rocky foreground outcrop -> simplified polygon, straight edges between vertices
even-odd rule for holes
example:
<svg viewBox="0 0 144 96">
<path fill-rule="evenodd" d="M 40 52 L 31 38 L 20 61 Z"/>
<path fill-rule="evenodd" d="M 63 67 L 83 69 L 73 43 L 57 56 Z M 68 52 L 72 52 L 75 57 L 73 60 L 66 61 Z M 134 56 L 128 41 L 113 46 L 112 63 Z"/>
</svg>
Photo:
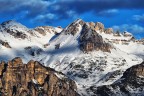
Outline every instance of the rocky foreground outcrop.
<svg viewBox="0 0 144 96">
<path fill-rule="evenodd" d="M 98 88 L 94 87 L 94 86 L 87 90 L 90 90 L 94 92 L 94 94 L 97 94 L 99 96 L 144 96 L 144 62 L 138 65 L 136 65 L 126 70 L 123 75 L 119 80 L 114 83 L 110 85 L 107 85 L 99 87 Z"/>
<path fill-rule="evenodd" d="M 1 62 L 0 67 L 0 96 L 2 95 L 3 96 L 78 96 L 78 93 L 76 92 L 77 86 L 76 88 L 75 82 L 67 78 L 61 73 L 57 72 L 54 70 L 48 67 L 45 67 L 38 62 L 32 60 L 27 63 L 29 64 L 23 64 L 21 58 L 17 57 L 11 61 L 7 62 L 9 63 Z"/>
</svg>

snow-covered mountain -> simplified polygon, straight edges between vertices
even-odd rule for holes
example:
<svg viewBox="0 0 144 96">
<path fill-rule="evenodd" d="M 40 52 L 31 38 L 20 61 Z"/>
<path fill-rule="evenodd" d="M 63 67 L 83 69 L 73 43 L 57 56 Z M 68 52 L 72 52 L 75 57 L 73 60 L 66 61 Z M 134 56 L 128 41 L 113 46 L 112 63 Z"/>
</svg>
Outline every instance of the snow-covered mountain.
<svg viewBox="0 0 144 96">
<path fill-rule="evenodd" d="M 10 21 L 12 20 L 4 22 L 0 25 L 0 40 L 1 44 L 0 45 L 0 60 L 9 60 L 13 58 L 14 57 L 18 56 L 23 58 L 26 62 L 30 60 L 30 59 L 34 59 L 38 57 L 36 55 L 40 54 L 40 52 L 43 52 L 44 48 L 47 44 L 47 43 L 51 38 L 62 30 L 62 28 L 47 26 L 35 27 L 37 28 L 32 29 L 28 28 L 25 26 L 15 21 Z"/>
<path fill-rule="evenodd" d="M 53 68 L 58 71 L 60 71 L 76 82 L 78 89 L 79 94 L 86 96 L 96 95 L 96 93 L 91 90 L 92 86 L 96 86 L 96 87 L 104 85 L 108 85 L 113 83 L 122 77 L 123 73 L 129 68 L 134 65 L 139 64 L 143 61 L 144 57 L 144 41 L 135 39 L 135 38 L 131 33 L 126 31 L 122 33 L 118 31 L 114 32 L 112 28 L 104 28 L 103 24 L 99 22 L 94 23 L 92 22 L 86 22 L 80 19 L 78 19 L 63 29 L 59 27 L 42 26 L 31 29 L 26 27 L 21 24 L 14 21 L 9 21 L 5 22 L 0 25 L 0 41 L 1 45 L 0 50 L 0 60 L 9 60 L 17 56 L 23 58 L 25 63 L 32 59 L 40 62 L 44 65 Z"/>
</svg>

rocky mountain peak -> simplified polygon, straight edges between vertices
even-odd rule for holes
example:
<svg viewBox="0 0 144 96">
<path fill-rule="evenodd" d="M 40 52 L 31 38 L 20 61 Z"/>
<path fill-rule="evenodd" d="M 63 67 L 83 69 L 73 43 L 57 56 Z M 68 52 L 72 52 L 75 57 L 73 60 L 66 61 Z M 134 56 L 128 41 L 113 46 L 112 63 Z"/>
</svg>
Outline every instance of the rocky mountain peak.
<svg viewBox="0 0 144 96">
<path fill-rule="evenodd" d="M 55 28 L 51 26 L 40 26 L 33 29 L 33 30 L 44 36 L 46 36 L 47 33 L 54 33 L 55 34 L 60 33 L 55 30 L 58 29 L 58 31 L 63 29 L 61 27 L 57 27 Z"/>
<path fill-rule="evenodd" d="M 0 25 L 0 60 L 6 61 L 11 60 L 8 62 L 2 62 L 0 65 L 0 94 L 4 94 L 10 96 L 14 95 L 21 96 L 25 96 L 29 95 L 34 96 L 42 95 L 51 96 L 76 96 L 78 95 L 76 91 L 78 87 L 78 93 L 84 96 L 93 96 L 97 95 L 104 96 L 116 96 L 118 91 L 118 96 L 125 96 L 126 92 L 132 93 L 128 90 L 136 91 L 133 88 L 141 86 L 144 79 L 143 70 L 144 70 L 143 65 L 141 65 L 130 68 L 132 66 L 141 63 L 143 58 L 144 50 L 144 40 L 138 40 L 131 36 L 129 32 L 122 33 L 118 31 L 114 32 L 112 28 L 104 28 L 104 24 L 97 22 L 86 22 L 80 19 L 77 19 L 64 29 L 60 27 L 42 26 L 37 27 L 33 29 L 29 29 L 20 24 L 16 22 L 10 21 L 5 22 Z M 74 80 L 72 80 L 67 78 L 64 74 L 68 76 Z M 9 60 L 17 56 L 22 57 Z M 126 68 L 128 70 L 125 72 Z M 135 83 L 137 84 L 135 87 Z M 77 84 L 74 83 L 77 82 Z"/>
<path fill-rule="evenodd" d="M 85 22 L 81 19 L 78 19 L 73 22 L 67 27 L 62 31 L 65 31 L 65 34 L 70 34 L 75 35 L 79 30 L 80 26 L 83 26 Z"/>
<path fill-rule="evenodd" d="M 27 32 L 29 29 L 25 26 L 13 20 L 8 20 L 10 21 L 3 22 L 0 26 L 2 27 L 0 27 L 2 32 L 5 32 L 11 35 L 16 38 L 19 38 L 24 39 L 28 37 L 25 32 Z"/>
<path fill-rule="evenodd" d="M 14 20 L 7 20 L 9 21 L 2 22 L 1 25 L 2 27 L 7 28 L 13 29 L 16 28 L 23 28 L 23 29 L 27 27 L 23 25 L 22 24 L 17 22 Z"/>
<path fill-rule="evenodd" d="M 100 22 L 96 22 L 95 25 L 95 30 L 97 31 L 104 32 L 104 25 Z"/>
<path fill-rule="evenodd" d="M 69 26 L 64 29 L 62 33 L 64 32 L 66 35 L 69 34 L 73 35 L 74 36 L 73 38 L 77 37 L 76 38 L 78 39 L 75 39 L 80 41 L 77 41 L 81 43 L 79 44 L 80 48 L 83 52 L 87 52 L 95 50 L 99 51 L 97 50 L 100 50 L 106 52 L 110 52 L 111 47 L 112 48 L 110 44 L 106 43 L 103 39 L 103 37 L 97 32 L 100 31 L 104 31 L 104 26 L 103 24 L 99 22 L 95 23 L 91 22 L 86 22 L 81 19 L 78 19 L 76 20 L 69 25 Z M 105 31 L 109 34 L 113 31 L 112 29 L 108 29 Z M 78 33 L 77 36 L 76 35 L 75 37 L 76 33 Z"/>
<path fill-rule="evenodd" d="M 112 34 L 114 32 L 112 28 L 108 28 L 104 30 L 104 33 L 108 34 Z"/>
<path fill-rule="evenodd" d="M 11 23 L 15 24 L 13 23 L 18 23 L 16 21 L 12 20 L 7 20 L 9 21 L 5 21 L 0 24 L 2 25 L 6 25 Z"/>
<path fill-rule="evenodd" d="M 86 52 L 95 50 L 99 51 L 97 50 L 101 50 L 105 52 L 110 52 L 111 46 L 111 45 L 105 42 L 100 34 L 95 31 L 97 30 L 92 29 L 88 24 L 84 24 L 82 30 L 80 38 L 81 45 L 80 45 L 82 50 Z"/>
</svg>

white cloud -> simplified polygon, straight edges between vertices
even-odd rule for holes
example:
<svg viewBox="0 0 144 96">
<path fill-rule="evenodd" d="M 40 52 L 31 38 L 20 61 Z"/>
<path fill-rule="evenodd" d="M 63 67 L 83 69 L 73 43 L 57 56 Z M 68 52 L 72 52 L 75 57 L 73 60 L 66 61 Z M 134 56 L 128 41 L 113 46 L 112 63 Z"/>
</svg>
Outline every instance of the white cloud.
<svg viewBox="0 0 144 96">
<path fill-rule="evenodd" d="M 106 10 L 98 12 L 98 15 L 105 16 L 109 16 L 114 15 L 118 13 L 118 10 L 116 9 L 108 9 L 110 10 Z"/>
<path fill-rule="evenodd" d="M 76 18 L 77 18 L 78 14 L 74 11 L 72 10 L 67 11 L 66 13 L 69 17 Z"/>
<path fill-rule="evenodd" d="M 55 14 L 49 13 L 48 14 L 40 15 L 39 15 L 34 19 L 37 20 L 47 20 L 47 19 L 51 20 L 55 18 L 56 18 Z"/>
<path fill-rule="evenodd" d="M 139 21 L 144 21 L 144 14 L 140 15 L 134 15 L 133 18 L 134 20 Z"/>
<path fill-rule="evenodd" d="M 128 31 L 135 34 L 138 33 L 142 34 L 143 32 L 144 34 L 144 27 L 141 26 L 136 24 L 132 25 L 126 24 L 122 24 L 124 25 L 116 26 L 118 25 L 114 26 L 113 25 L 113 29 L 116 31 L 117 30 L 124 32 L 122 31 Z"/>
</svg>

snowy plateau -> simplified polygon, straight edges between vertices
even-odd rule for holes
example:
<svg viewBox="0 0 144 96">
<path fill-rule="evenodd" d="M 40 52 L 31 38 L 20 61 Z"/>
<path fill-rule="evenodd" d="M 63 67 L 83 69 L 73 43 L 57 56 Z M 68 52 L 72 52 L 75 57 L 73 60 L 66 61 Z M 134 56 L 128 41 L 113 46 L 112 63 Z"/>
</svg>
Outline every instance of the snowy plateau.
<svg viewBox="0 0 144 96">
<path fill-rule="evenodd" d="M 144 96 L 144 82 L 142 82 L 144 79 L 144 66 L 143 62 L 144 58 L 144 39 L 138 40 L 131 33 L 126 31 L 124 32 L 115 31 L 111 28 L 105 28 L 103 24 L 99 22 L 93 23 L 95 22 L 86 22 L 80 19 L 77 19 L 65 28 L 48 26 L 41 26 L 34 28 L 29 28 L 15 21 L 9 21 L 3 22 L 0 26 L 0 61 L 4 61 L 6 62 L 16 57 L 20 57 L 25 64 L 31 60 L 38 61 L 44 66 L 52 68 L 57 71 L 61 72 L 66 75 L 55 74 L 60 78 L 64 78 L 68 77 L 75 82 L 77 87 L 77 91 L 80 96 Z M 36 82 L 35 80 L 32 81 Z"/>
</svg>

